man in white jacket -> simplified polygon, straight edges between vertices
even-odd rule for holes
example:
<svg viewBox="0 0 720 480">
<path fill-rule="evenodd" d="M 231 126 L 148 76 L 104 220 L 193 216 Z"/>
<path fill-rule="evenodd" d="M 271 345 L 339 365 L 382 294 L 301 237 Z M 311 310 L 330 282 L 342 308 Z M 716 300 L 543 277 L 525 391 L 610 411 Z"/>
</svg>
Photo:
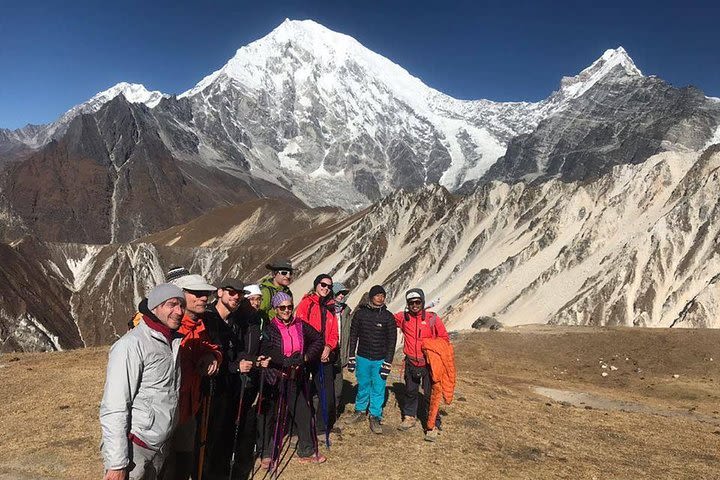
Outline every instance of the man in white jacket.
<svg viewBox="0 0 720 480">
<path fill-rule="evenodd" d="M 104 480 L 155 480 L 160 471 L 164 460 L 165 444 L 177 422 L 178 401 L 180 384 L 180 366 L 178 355 L 181 338 L 176 332 L 180 325 L 185 301 L 182 289 L 172 284 L 159 284 L 148 294 L 147 311 L 141 311 L 143 317 L 137 326 L 120 338 L 110 349 L 104 393 L 100 408 L 100 421 L 102 432 L 101 450 L 105 469 Z"/>
</svg>

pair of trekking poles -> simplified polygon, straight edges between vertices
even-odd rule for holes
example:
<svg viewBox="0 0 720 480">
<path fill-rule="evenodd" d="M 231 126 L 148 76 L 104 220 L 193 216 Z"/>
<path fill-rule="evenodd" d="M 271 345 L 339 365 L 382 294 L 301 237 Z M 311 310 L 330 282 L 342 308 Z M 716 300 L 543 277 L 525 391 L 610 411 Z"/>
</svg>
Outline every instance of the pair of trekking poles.
<svg viewBox="0 0 720 480">
<path fill-rule="evenodd" d="M 281 382 L 276 414 L 270 472 L 272 477 L 276 478 L 279 474 L 280 455 L 284 447 L 287 423 L 289 418 L 288 398 L 288 383 L 297 379 L 299 367 L 292 367 L 281 373 Z M 198 480 L 202 480 L 210 412 L 210 407 L 214 393 L 214 381 L 211 379 L 209 392 L 204 401 L 201 415 L 200 446 L 198 461 Z M 242 419 L 247 384 L 249 380 L 247 375 L 241 373 L 241 385 L 235 424 L 232 450 L 228 479 L 232 480 L 236 462 L 237 449 Z M 319 398 L 325 427 L 325 441 L 326 449 L 330 448 L 328 412 L 323 369 L 321 364 L 318 371 L 320 387 Z M 314 446 L 314 454 L 318 456 L 317 430 L 311 400 L 308 379 L 304 383 L 304 392 L 311 418 L 311 430 Z M 259 393 L 257 403 L 257 413 L 260 414 L 262 406 L 265 380 L 265 369 L 261 372 Z"/>
<path fill-rule="evenodd" d="M 204 472 L 205 453 L 206 449 L 211 406 L 215 391 L 215 383 L 214 379 L 210 379 L 208 394 L 204 398 L 200 418 L 200 445 L 198 457 L 197 472 L 197 479 L 202 480 Z M 233 479 L 233 473 L 236 461 L 236 453 L 242 416 L 243 406 L 248 378 L 246 374 L 241 374 L 241 387 L 237 413 L 235 421 L 235 426 L 232 453 L 230 463 L 229 480 Z"/>
<path fill-rule="evenodd" d="M 286 429 L 289 423 L 289 411 L 288 398 L 289 394 L 288 383 L 296 382 L 302 367 L 294 366 L 282 372 L 279 388 L 279 393 L 276 411 L 276 417 L 271 454 L 271 462 L 269 470 L 272 478 L 278 478 L 282 453 L 285 447 L 285 442 L 292 436 L 292 424 L 289 433 Z M 310 422 L 311 436 L 313 440 L 313 454 L 317 457 L 319 453 L 318 436 L 308 377 L 303 383 L 304 394 L 310 416 Z M 320 403 L 325 424 L 325 448 L 330 449 L 328 413 L 325 395 L 324 376 L 322 366 L 319 366 L 318 378 L 320 383 Z M 258 402 L 258 411 L 260 410 L 261 397 Z M 297 402 L 297 392 L 295 398 Z"/>
</svg>

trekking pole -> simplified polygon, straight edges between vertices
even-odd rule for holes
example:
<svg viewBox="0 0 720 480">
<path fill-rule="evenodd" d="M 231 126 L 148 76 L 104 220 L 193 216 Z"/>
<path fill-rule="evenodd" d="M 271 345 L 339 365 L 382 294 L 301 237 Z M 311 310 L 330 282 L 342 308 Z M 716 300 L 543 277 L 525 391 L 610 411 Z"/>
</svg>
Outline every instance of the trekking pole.
<svg viewBox="0 0 720 480">
<path fill-rule="evenodd" d="M 329 418 L 327 406 L 326 391 L 325 385 L 324 370 L 322 361 L 319 366 L 320 397 L 320 401 L 321 411 L 325 425 L 325 441 L 326 449 L 330 449 L 329 430 Z"/>
<path fill-rule="evenodd" d="M 232 480 L 232 476 L 235 464 L 237 446 L 243 406 L 247 382 L 248 378 L 246 374 L 240 374 L 241 381 L 240 398 L 238 404 L 238 408 L 235 423 L 234 437 L 231 457 L 230 462 L 229 480 Z"/>
<path fill-rule="evenodd" d="M 257 402 L 257 412 L 258 416 L 261 412 L 261 409 L 263 397 L 266 370 L 264 367 L 261 371 L 260 377 L 260 381 L 258 397 Z"/>
<path fill-rule="evenodd" d="M 214 379 L 210 378 L 209 381 L 209 393 L 205 396 L 203 404 L 203 410 L 201 415 L 200 436 L 200 440 L 198 460 L 198 474 L 197 479 L 202 480 L 207 437 L 210 412 L 210 406 L 214 393 L 215 386 Z"/>
<path fill-rule="evenodd" d="M 282 425 L 285 420 L 286 403 L 287 377 L 286 373 L 282 371 L 280 378 L 279 392 L 276 413 L 276 421 L 274 431 L 271 454 L 271 465 L 269 470 L 271 473 L 271 477 L 277 469 L 277 465 L 279 458 L 279 453 L 282 449 L 277 446 L 282 444 Z"/>
</svg>

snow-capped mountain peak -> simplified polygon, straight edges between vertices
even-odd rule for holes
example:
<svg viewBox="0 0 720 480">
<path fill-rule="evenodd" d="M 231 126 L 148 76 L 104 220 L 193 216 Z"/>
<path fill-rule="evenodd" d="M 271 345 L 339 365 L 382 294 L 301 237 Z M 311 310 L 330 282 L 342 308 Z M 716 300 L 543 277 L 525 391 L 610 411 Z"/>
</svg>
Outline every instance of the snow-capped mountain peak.
<svg viewBox="0 0 720 480">
<path fill-rule="evenodd" d="M 402 67 L 365 47 L 354 38 L 331 30 L 312 20 L 286 20 L 264 37 L 238 49 L 235 55 L 220 69 L 204 78 L 193 88 L 183 93 L 179 97 L 193 96 L 215 82 L 219 78 L 225 76 L 252 90 L 261 90 L 271 86 L 279 90 L 286 79 L 287 69 L 283 70 L 276 62 L 293 63 L 294 81 L 300 83 L 316 73 L 317 67 L 321 67 L 322 81 L 327 87 L 332 87 L 341 71 L 351 63 L 355 63 L 374 78 L 380 81 L 396 96 L 414 107 L 423 108 L 417 104 L 418 97 L 423 98 L 432 93 L 437 93 Z"/>
<path fill-rule="evenodd" d="M 143 103 L 150 108 L 154 107 L 159 103 L 161 99 L 169 96 L 158 91 L 148 91 L 145 85 L 125 82 L 121 82 L 101 92 L 91 98 L 89 101 L 77 106 L 83 109 L 83 113 L 87 113 L 86 109 L 95 110 L 95 106 L 100 106 L 121 94 L 131 103 Z"/>
<path fill-rule="evenodd" d="M 617 47 L 619 48 L 606 50 L 603 55 L 577 75 L 572 77 L 563 77 L 560 91 L 565 99 L 576 98 L 582 95 L 599 81 L 606 76 L 618 66 L 622 67 L 625 73 L 630 76 L 642 76 L 642 72 L 637 68 L 633 61 L 622 46 Z"/>
</svg>

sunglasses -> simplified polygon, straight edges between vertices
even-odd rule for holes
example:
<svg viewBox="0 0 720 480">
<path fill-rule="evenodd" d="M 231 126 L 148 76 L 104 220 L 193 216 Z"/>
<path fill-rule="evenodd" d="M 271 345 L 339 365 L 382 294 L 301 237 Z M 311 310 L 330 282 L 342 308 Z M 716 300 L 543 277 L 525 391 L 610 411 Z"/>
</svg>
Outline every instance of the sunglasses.
<svg viewBox="0 0 720 480">
<path fill-rule="evenodd" d="M 320 282 L 319 285 L 320 286 L 328 289 L 333 287 L 333 285 L 332 283 L 328 284 L 324 282 Z"/>
<path fill-rule="evenodd" d="M 286 277 L 292 276 L 293 272 L 290 270 L 280 270 L 275 272 L 277 273 L 275 274 L 279 274 Z"/>
<path fill-rule="evenodd" d="M 196 290 L 184 290 L 198 298 L 203 297 L 208 297 L 213 293 L 212 291 Z"/>
<path fill-rule="evenodd" d="M 406 302 L 408 303 L 406 304 L 411 305 L 422 305 L 423 302 L 420 300 L 410 300 Z"/>
<path fill-rule="evenodd" d="M 224 289 L 227 294 L 232 297 L 236 296 L 240 296 L 242 292 L 233 289 L 227 288 Z"/>
<path fill-rule="evenodd" d="M 276 307 L 277 312 L 278 311 L 292 311 L 294 305 L 280 305 Z"/>
</svg>

